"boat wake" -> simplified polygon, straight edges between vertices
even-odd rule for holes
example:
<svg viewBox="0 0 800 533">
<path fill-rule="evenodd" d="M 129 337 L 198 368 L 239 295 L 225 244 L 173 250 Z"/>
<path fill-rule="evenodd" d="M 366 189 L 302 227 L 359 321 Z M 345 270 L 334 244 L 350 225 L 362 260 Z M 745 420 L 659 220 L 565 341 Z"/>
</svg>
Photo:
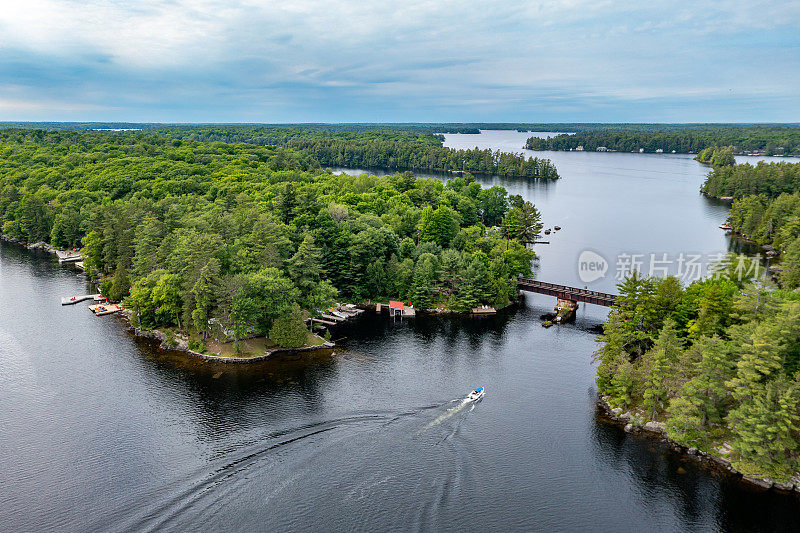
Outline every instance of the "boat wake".
<svg viewBox="0 0 800 533">
<path fill-rule="evenodd" d="M 217 451 L 206 464 L 160 484 L 141 498 L 139 506 L 118 509 L 114 517 L 115 530 L 155 531 L 211 527 L 237 520 L 244 529 L 268 522 L 277 529 L 313 529 L 318 511 L 336 501 L 336 509 L 346 509 L 337 516 L 341 523 L 331 523 L 332 529 L 340 529 L 356 515 L 365 527 L 369 524 L 391 524 L 403 518 L 410 521 L 410 529 L 427 530 L 438 518 L 443 508 L 451 507 L 464 484 L 473 484 L 471 465 L 477 460 L 472 456 L 469 436 L 454 438 L 465 415 L 474 409 L 475 402 L 464 399 L 400 411 L 366 411 L 277 431 L 256 433 Z M 431 496 L 430 502 L 413 517 L 407 515 L 408 505 L 421 491 Z M 372 504 L 387 499 L 407 502 L 390 509 Z M 420 430 L 420 422 L 440 409 L 448 409 Z M 242 515 L 234 512 L 244 505 L 252 514 Z M 292 505 L 296 513 L 280 513 Z M 440 431 L 424 431 L 439 425 Z"/>
<path fill-rule="evenodd" d="M 460 400 L 453 400 L 453 402 L 460 401 L 459 405 L 456 406 L 449 409 L 445 412 L 426 425 L 424 428 L 426 430 L 439 425 L 443 422 L 457 415 L 463 411 L 466 413 L 470 412 L 474 409 L 475 405 L 473 401 L 466 399 Z M 464 411 L 467 407 L 471 408 L 468 411 Z"/>
</svg>

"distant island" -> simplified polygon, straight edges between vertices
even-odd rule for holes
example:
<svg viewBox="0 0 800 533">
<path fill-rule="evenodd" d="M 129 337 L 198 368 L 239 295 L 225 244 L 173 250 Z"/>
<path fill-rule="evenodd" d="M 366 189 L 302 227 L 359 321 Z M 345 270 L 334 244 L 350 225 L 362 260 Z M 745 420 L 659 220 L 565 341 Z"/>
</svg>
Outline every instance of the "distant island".
<svg viewBox="0 0 800 533">
<path fill-rule="evenodd" d="M 590 151 L 612 151 L 642 153 L 698 153 L 708 147 L 729 147 L 733 154 L 740 155 L 745 154 L 779 156 L 800 155 L 800 125 L 710 125 L 699 127 L 665 125 L 648 129 L 634 128 L 619 124 L 615 129 L 611 128 L 558 135 L 548 138 L 531 137 L 527 140 L 525 148 L 537 151 L 561 151 L 565 150 Z"/>
</svg>

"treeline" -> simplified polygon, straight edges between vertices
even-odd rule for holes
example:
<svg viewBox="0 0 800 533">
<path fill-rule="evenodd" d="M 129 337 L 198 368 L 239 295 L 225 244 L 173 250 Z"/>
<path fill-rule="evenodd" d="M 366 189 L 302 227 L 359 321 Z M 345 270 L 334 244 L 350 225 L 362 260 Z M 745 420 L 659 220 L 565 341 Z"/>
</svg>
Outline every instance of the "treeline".
<svg viewBox="0 0 800 533">
<path fill-rule="evenodd" d="M 763 194 L 769 197 L 773 198 L 783 193 L 790 193 L 800 190 L 800 163 L 769 163 L 761 161 L 754 166 L 748 163 L 733 165 L 726 165 L 715 168 L 708 174 L 701 189 L 704 193 L 717 197 L 727 197 L 742 198 L 749 195 Z"/>
<path fill-rule="evenodd" d="M 559 177 L 555 167 L 548 160 L 495 151 L 474 149 L 460 150 L 442 147 L 442 136 L 392 131 L 344 132 L 331 132 L 302 128 L 186 126 L 158 128 L 154 131 L 174 138 L 281 146 L 309 152 L 323 165 L 332 166 L 377 168 L 395 170 L 428 171 L 444 172 L 457 171 L 515 177 L 554 179 Z"/>
<path fill-rule="evenodd" d="M 581 146 L 588 151 L 596 151 L 600 146 L 611 150 L 629 152 L 657 152 L 696 153 L 708 147 L 730 147 L 734 154 L 761 153 L 768 155 L 785 155 L 800 154 L 800 125 L 750 125 L 748 126 L 710 126 L 693 128 L 641 130 L 624 129 L 592 131 L 558 135 L 547 139 L 532 137 L 528 139 L 526 147 L 532 150 L 573 150 Z"/>
<path fill-rule="evenodd" d="M 737 469 L 747 475 L 787 481 L 799 467 L 800 430 L 800 295 L 794 292 L 775 291 L 761 284 L 740 282 L 736 271 L 739 266 L 733 261 L 721 276 L 694 283 L 684 288 L 676 278 L 649 279 L 633 276 L 619 285 L 619 297 L 608 318 L 600 350 L 597 383 L 599 390 L 615 408 L 632 413 L 632 423 L 640 425 L 652 420 L 662 423 L 669 437 L 685 445 L 730 458 Z"/>
<path fill-rule="evenodd" d="M 171 139 L 164 136 L 8 130 L 0 133 L 0 226 L 5 236 L 27 243 L 42 241 L 61 247 L 82 247 L 89 274 L 103 280 L 103 293 L 115 300 L 124 299 L 141 327 L 175 327 L 206 338 L 234 339 L 267 334 L 286 347 L 302 338 L 302 312 L 315 314 L 335 300 L 403 299 L 423 309 L 440 305 L 463 311 L 480 304 L 503 305 L 516 295 L 516 276 L 529 274 L 534 253 L 524 244 L 534 241 L 542 227 L 536 207 L 498 187 L 483 189 L 468 176 L 453 178 L 446 185 L 437 180 L 417 179 L 409 173 L 386 177 L 334 175 L 323 171 L 312 154 L 283 148 Z"/>
</svg>

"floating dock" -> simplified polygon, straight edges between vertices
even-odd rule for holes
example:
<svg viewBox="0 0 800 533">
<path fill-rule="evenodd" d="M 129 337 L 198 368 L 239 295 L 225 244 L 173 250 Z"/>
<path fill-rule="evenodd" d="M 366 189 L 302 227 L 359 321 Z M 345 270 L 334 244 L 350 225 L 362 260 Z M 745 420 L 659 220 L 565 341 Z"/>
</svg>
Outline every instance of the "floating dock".
<svg viewBox="0 0 800 533">
<path fill-rule="evenodd" d="M 105 297 L 98 293 L 99 294 L 92 294 L 79 296 L 75 296 L 67 298 L 61 298 L 61 305 L 73 305 L 83 301 L 89 300 L 93 300 L 99 302 L 104 301 Z"/>
<path fill-rule="evenodd" d="M 481 307 L 473 308 L 472 311 L 473 314 L 480 314 L 485 315 L 494 314 L 498 313 L 494 307 L 484 306 Z"/>
</svg>

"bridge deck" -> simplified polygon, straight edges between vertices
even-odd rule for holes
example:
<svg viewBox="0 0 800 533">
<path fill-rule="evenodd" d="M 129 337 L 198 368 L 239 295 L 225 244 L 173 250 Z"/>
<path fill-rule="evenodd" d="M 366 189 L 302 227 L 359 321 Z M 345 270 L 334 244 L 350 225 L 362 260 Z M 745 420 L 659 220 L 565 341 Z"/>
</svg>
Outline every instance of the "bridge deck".
<svg viewBox="0 0 800 533">
<path fill-rule="evenodd" d="M 523 278 L 518 279 L 518 280 L 518 288 L 524 291 L 555 296 L 561 299 L 581 302 L 610 307 L 616 302 L 616 295 L 561 285 Z"/>
</svg>

